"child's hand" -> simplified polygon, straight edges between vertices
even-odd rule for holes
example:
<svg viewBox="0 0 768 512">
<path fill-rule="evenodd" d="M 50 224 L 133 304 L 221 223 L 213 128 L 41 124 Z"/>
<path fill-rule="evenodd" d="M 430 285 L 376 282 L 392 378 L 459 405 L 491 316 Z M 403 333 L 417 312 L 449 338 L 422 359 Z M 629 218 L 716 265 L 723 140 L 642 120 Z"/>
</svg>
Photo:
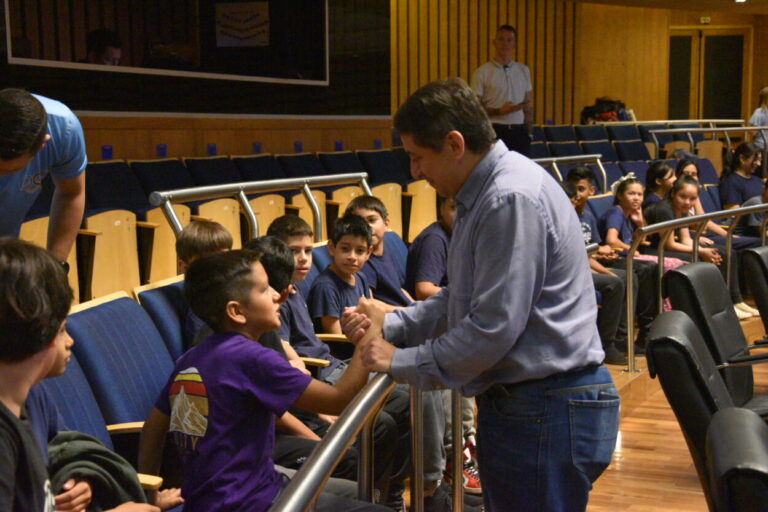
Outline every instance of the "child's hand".
<svg viewBox="0 0 768 512">
<path fill-rule="evenodd" d="M 311 376 L 311 372 L 307 369 L 305 364 L 303 360 L 299 359 L 290 359 L 289 364 L 303 373 Z"/>
<path fill-rule="evenodd" d="M 343 332 L 351 343 L 356 344 L 362 339 L 368 329 L 371 325 L 370 319 L 365 315 L 357 312 L 355 307 L 346 307 L 340 320 L 340 322 Z"/>
<path fill-rule="evenodd" d="M 722 262 L 722 257 L 716 249 L 712 248 L 703 248 L 699 250 L 699 256 L 705 261 L 719 266 Z"/>
<path fill-rule="evenodd" d="M 318 418 L 323 421 L 330 424 L 334 424 L 337 420 L 338 416 L 323 414 L 317 414 Z"/>
<path fill-rule="evenodd" d="M 56 511 L 69 511 L 76 512 L 85 511 L 90 503 L 92 498 L 92 492 L 90 484 L 85 480 L 78 480 L 71 478 L 64 483 L 61 493 L 55 497 Z"/>
<path fill-rule="evenodd" d="M 702 236 L 699 239 L 699 245 L 705 247 L 714 245 L 714 241 L 706 237 Z"/>
<path fill-rule="evenodd" d="M 384 318 L 387 311 L 386 309 L 386 305 L 374 299 L 366 299 L 365 297 L 361 297 L 356 308 L 356 311 L 366 316 L 370 319 L 371 323 L 365 334 L 361 339 L 361 341 L 365 341 L 373 337 L 381 334 L 383 330 Z"/>
<path fill-rule="evenodd" d="M 608 245 L 604 245 L 599 247 L 596 253 L 598 258 L 603 260 L 607 260 L 611 261 L 619 258 L 618 254 Z"/>
<path fill-rule="evenodd" d="M 174 507 L 184 502 L 184 501 L 179 488 L 171 488 L 156 492 L 154 502 L 154 504 L 164 510 Z"/>
</svg>

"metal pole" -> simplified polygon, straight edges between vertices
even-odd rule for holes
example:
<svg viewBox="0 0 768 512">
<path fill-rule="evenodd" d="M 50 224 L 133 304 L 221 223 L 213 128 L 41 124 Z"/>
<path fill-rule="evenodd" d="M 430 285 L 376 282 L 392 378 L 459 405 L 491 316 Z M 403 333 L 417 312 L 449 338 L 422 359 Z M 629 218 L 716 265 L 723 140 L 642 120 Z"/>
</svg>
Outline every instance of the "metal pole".
<svg viewBox="0 0 768 512">
<path fill-rule="evenodd" d="M 373 492 L 374 484 L 373 467 L 374 449 L 373 428 L 377 415 L 368 420 L 360 433 L 360 455 L 358 465 L 358 499 L 362 501 L 373 502 Z"/>
<path fill-rule="evenodd" d="M 371 196 L 375 195 L 372 192 L 366 179 L 361 179 L 360 183 L 361 187 L 363 190 L 365 195 Z"/>
<path fill-rule="evenodd" d="M 562 174 L 559 169 L 556 163 L 554 162 L 551 163 L 551 164 L 554 171 L 558 179 L 558 181 L 563 182 L 563 178 Z"/>
<path fill-rule="evenodd" d="M 664 252 L 666 243 L 672 233 L 671 229 L 659 234 L 659 244 L 657 248 L 657 306 L 659 315 L 663 312 L 663 285 L 664 263 Z"/>
<path fill-rule="evenodd" d="M 237 195 L 240 206 L 246 217 L 249 229 L 249 239 L 253 239 L 259 237 L 259 229 L 258 220 L 251 206 L 245 193 L 241 189 Z"/>
<path fill-rule="evenodd" d="M 597 166 L 600 171 L 603 178 L 603 193 L 608 193 L 607 174 L 604 168 L 600 159 L 598 158 L 596 161 Z"/>
<path fill-rule="evenodd" d="M 423 451 L 423 401 L 421 391 L 414 386 L 410 386 L 410 394 L 411 438 L 412 470 L 410 482 L 411 486 L 411 512 L 423 512 L 424 504 L 424 474 Z"/>
<path fill-rule="evenodd" d="M 725 257 L 727 258 L 726 263 L 726 283 L 730 288 L 731 279 L 735 278 L 738 279 L 738 276 L 732 276 L 732 264 L 731 260 L 732 248 L 732 240 L 735 228 L 736 228 L 743 214 L 736 214 L 734 217 L 727 232 L 726 241 L 726 253 Z"/>
<path fill-rule="evenodd" d="M 183 229 L 183 226 L 180 221 L 171 203 L 170 199 L 166 199 L 161 205 L 163 213 L 164 213 L 170 225 L 174 232 L 174 235 L 178 238 Z"/>
<path fill-rule="evenodd" d="M 655 147 L 655 158 L 659 159 L 660 151 L 660 145 L 659 141 L 655 132 L 650 132 L 651 136 L 652 136 Z"/>
<path fill-rule="evenodd" d="M 462 402 L 462 395 L 458 389 L 451 390 L 452 438 L 453 442 L 452 465 L 452 486 L 453 508 L 454 512 L 463 512 L 463 445 Z"/>
<path fill-rule="evenodd" d="M 322 241 L 322 222 L 320 209 L 316 201 L 308 184 L 305 183 L 302 188 L 302 191 L 312 211 L 313 215 L 315 242 L 319 242 Z"/>
</svg>

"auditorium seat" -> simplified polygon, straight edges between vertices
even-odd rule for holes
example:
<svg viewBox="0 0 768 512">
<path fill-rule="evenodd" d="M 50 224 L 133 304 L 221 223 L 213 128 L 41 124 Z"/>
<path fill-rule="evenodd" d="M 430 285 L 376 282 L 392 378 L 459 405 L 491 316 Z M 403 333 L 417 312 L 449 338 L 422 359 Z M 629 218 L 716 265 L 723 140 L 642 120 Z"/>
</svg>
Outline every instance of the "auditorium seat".
<svg viewBox="0 0 768 512">
<path fill-rule="evenodd" d="M 583 154 L 582 150 L 578 143 L 574 142 L 548 142 L 548 148 L 553 157 L 577 156 Z"/>
<path fill-rule="evenodd" d="M 545 142 L 532 142 L 530 146 L 530 159 L 536 159 L 551 158 L 551 154 Z"/>
<path fill-rule="evenodd" d="M 695 262 L 664 273 L 664 285 L 673 307 L 686 313 L 698 327 L 714 362 L 719 365 L 727 363 L 744 363 L 757 359 L 768 361 L 768 355 L 750 355 L 750 349 L 739 321 L 722 275 L 717 267 L 711 263 Z M 753 410 L 762 416 L 768 416 L 768 395 L 755 393 L 753 373 L 751 366 L 730 366 L 719 370 L 735 405 Z M 738 279 L 734 274 L 731 278 Z"/>
<path fill-rule="evenodd" d="M 569 125 L 559 125 L 555 126 L 551 125 L 545 125 L 543 129 L 547 142 L 575 142 L 577 139 L 573 126 Z"/>
<path fill-rule="evenodd" d="M 337 152 L 318 152 L 317 156 L 325 170 L 327 174 L 335 174 L 358 173 L 367 172 L 365 168 L 355 153 L 351 151 L 339 151 Z"/>
<path fill-rule="evenodd" d="M 706 158 L 697 158 L 696 162 L 699 169 L 698 178 L 699 182 L 705 185 L 710 184 L 719 184 L 719 174 L 711 161 Z"/>
<path fill-rule="evenodd" d="M 576 125 L 574 128 L 578 140 L 583 142 L 590 141 L 599 141 L 608 139 L 607 131 L 603 125 Z"/>
<path fill-rule="evenodd" d="M 408 167 L 404 168 L 401 160 L 397 155 L 395 151 L 384 149 L 379 150 L 362 150 L 355 152 L 369 176 L 369 183 L 373 186 L 392 182 L 400 184 L 402 187 L 406 187 L 412 180 Z"/>
<path fill-rule="evenodd" d="M 389 229 L 395 232 L 401 237 L 403 236 L 403 227 L 404 219 L 410 219 L 412 196 L 409 192 L 404 192 L 400 184 L 394 183 L 385 183 L 372 187 L 371 191 L 375 197 L 379 198 L 386 206 L 389 217 Z"/>
<path fill-rule="evenodd" d="M 709 213 L 721 210 L 719 206 L 719 197 L 718 199 L 718 203 L 715 203 L 713 199 L 706 186 L 704 186 L 701 190 L 699 197 L 703 209 L 705 213 Z"/>
<path fill-rule="evenodd" d="M 418 180 L 409 184 L 406 191 L 412 195 L 412 201 L 410 221 L 407 232 L 407 242 L 412 242 L 422 230 L 437 220 L 437 195 L 435 189 L 425 180 Z"/>
<path fill-rule="evenodd" d="M 640 134 L 636 126 L 632 125 L 614 125 L 608 124 L 606 127 L 611 141 L 618 141 L 639 140 L 641 139 Z"/>
<path fill-rule="evenodd" d="M 254 155 L 232 155 L 231 160 L 239 170 L 243 180 L 247 182 L 279 179 L 283 179 L 287 177 L 284 170 L 278 163 L 273 155 L 265 153 Z"/>
<path fill-rule="evenodd" d="M 720 176 L 723 169 L 723 161 L 724 145 L 722 141 L 715 139 L 705 139 L 696 143 L 695 152 L 699 158 L 710 161 L 715 171 L 716 176 Z"/>
<path fill-rule="evenodd" d="M 596 219 L 600 219 L 606 211 L 613 206 L 614 196 L 612 192 L 601 194 L 597 194 L 588 198 L 588 205 Z"/>
<path fill-rule="evenodd" d="M 601 162 L 617 162 L 619 159 L 618 155 L 612 144 L 607 140 L 594 141 L 582 142 L 581 144 L 584 154 L 601 154 Z"/>
<path fill-rule="evenodd" d="M 704 140 L 704 134 L 700 133 L 691 133 L 689 138 L 689 133 L 674 133 L 673 136 L 675 140 L 686 141 L 690 142 L 691 137 L 695 145 Z M 702 127 L 698 124 L 692 123 L 682 123 L 680 124 L 672 124 L 671 127 L 679 129 L 685 128 L 694 129 L 698 129 Z"/>
<path fill-rule="evenodd" d="M 622 161 L 618 163 L 624 171 L 624 174 L 634 173 L 635 177 L 645 186 L 647 171 L 650 163 L 643 161 Z"/>
<path fill-rule="evenodd" d="M 651 159 L 650 153 L 644 143 L 639 140 L 630 140 L 628 141 L 615 141 L 614 145 L 620 161 L 646 161 Z"/>
<path fill-rule="evenodd" d="M 742 257 L 743 266 L 751 294 L 754 299 L 766 332 L 768 333 L 768 248 L 767 246 L 743 250 Z"/>
<path fill-rule="evenodd" d="M 283 179 L 287 177 L 283 169 L 277 162 L 272 154 L 263 153 L 255 155 L 239 155 L 231 157 L 232 162 L 237 166 L 241 173 L 244 181 L 251 182 Z M 259 236 L 264 235 L 272 221 L 286 213 L 286 197 L 290 197 L 296 192 L 290 191 L 276 191 L 278 192 L 256 193 L 248 194 L 249 202 L 257 218 Z"/>
<path fill-rule="evenodd" d="M 531 130 L 532 142 L 546 142 L 547 140 L 543 130 L 542 126 L 538 125 L 532 125 Z"/>
<path fill-rule="evenodd" d="M 318 158 L 313 153 L 306 153 L 286 154 L 279 154 L 274 156 L 283 169 L 287 177 L 294 178 L 322 176 L 328 174 Z"/>
<path fill-rule="evenodd" d="M 723 209 L 722 207 L 719 190 L 719 184 L 708 184 L 704 186 L 704 190 L 708 193 L 715 208 L 714 212 L 715 211 L 720 211 Z"/>
<path fill-rule="evenodd" d="M 186 320 L 185 316 L 187 311 L 186 300 L 184 296 L 184 276 L 180 275 L 175 277 L 151 284 L 138 287 L 133 290 L 133 296 L 147 312 L 161 335 L 170 354 L 174 361 L 180 357 L 184 352 L 192 346 L 192 340 L 185 338 L 183 326 Z"/>
</svg>

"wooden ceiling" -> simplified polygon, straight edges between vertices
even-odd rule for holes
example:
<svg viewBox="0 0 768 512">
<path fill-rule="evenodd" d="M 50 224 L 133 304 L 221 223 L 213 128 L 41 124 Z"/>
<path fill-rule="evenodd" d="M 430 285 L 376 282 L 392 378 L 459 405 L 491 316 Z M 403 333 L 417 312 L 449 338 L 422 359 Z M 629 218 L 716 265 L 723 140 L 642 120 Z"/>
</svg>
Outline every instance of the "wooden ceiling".
<svg viewBox="0 0 768 512">
<path fill-rule="evenodd" d="M 768 14 L 768 0 L 748 0 L 742 3 L 737 3 L 733 0 L 575 0 L 592 3 L 601 3 L 640 7 L 652 7 L 683 10 L 704 11 L 710 10 L 715 11 L 727 11 L 735 13 L 748 14 Z"/>
</svg>

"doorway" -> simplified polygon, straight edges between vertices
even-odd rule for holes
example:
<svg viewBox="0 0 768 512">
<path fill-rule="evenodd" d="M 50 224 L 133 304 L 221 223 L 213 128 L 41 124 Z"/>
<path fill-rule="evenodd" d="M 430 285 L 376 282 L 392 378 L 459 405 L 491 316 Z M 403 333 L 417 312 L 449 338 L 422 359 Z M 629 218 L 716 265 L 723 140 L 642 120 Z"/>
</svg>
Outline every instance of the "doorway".
<svg viewBox="0 0 768 512">
<path fill-rule="evenodd" d="M 694 28 L 683 27 L 670 29 L 669 88 L 668 107 L 669 119 L 742 119 L 747 113 L 751 72 L 750 66 L 752 37 L 751 27 L 715 28 Z"/>
</svg>

